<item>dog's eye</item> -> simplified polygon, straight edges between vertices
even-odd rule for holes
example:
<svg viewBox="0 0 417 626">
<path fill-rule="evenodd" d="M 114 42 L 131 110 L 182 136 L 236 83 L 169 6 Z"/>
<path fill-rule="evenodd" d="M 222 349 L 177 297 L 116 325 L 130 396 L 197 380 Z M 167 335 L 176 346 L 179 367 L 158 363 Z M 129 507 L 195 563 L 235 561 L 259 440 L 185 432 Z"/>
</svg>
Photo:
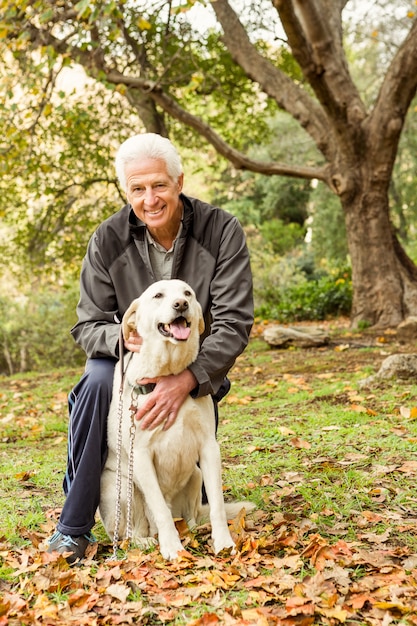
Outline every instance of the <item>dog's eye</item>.
<svg viewBox="0 0 417 626">
<path fill-rule="evenodd" d="M 192 295 L 190 291 L 186 290 L 184 293 L 185 296 L 190 297 Z"/>
<path fill-rule="evenodd" d="M 161 292 L 157 292 L 154 296 L 155 299 L 159 299 L 163 297 L 163 294 Z"/>
</svg>

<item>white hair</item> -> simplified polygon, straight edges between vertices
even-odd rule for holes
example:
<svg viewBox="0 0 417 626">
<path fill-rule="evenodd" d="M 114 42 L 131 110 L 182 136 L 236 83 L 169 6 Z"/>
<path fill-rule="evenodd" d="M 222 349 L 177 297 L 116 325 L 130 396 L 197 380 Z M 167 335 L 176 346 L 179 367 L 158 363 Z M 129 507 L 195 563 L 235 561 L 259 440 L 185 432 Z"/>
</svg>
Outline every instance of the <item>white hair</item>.
<svg viewBox="0 0 417 626">
<path fill-rule="evenodd" d="M 125 168 L 127 164 L 133 161 L 139 161 L 143 159 L 159 159 L 165 162 L 169 176 L 176 181 L 183 172 L 181 159 L 176 149 L 170 140 L 158 134 L 152 133 L 145 133 L 132 136 L 123 142 L 116 153 L 115 162 L 116 173 L 123 191 L 126 191 L 126 183 Z"/>
</svg>

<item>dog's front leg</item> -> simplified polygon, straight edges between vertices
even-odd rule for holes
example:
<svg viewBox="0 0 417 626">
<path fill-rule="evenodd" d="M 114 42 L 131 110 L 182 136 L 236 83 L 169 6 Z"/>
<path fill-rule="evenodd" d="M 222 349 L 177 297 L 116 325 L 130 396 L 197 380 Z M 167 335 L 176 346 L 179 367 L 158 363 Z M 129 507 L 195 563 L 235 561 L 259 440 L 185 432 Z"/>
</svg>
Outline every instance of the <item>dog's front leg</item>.
<svg viewBox="0 0 417 626">
<path fill-rule="evenodd" d="M 153 462 L 148 449 L 143 447 L 135 456 L 134 469 L 135 480 L 143 494 L 148 508 L 152 516 L 158 531 L 158 537 L 161 554 L 165 559 L 172 560 L 178 558 L 178 554 L 183 548 L 176 529 L 170 508 L 169 508 L 161 491 Z"/>
<path fill-rule="evenodd" d="M 211 439 L 205 442 L 201 451 L 200 463 L 210 511 L 210 519 L 212 527 L 212 535 L 214 550 L 216 554 L 222 550 L 231 548 L 234 555 L 235 551 L 235 544 L 230 534 L 228 526 L 222 488 L 221 465 L 221 459 L 219 446 L 217 441 Z"/>
<path fill-rule="evenodd" d="M 192 529 L 197 525 L 197 519 L 199 515 L 201 506 L 202 484 L 202 476 L 200 468 L 196 465 L 190 477 L 188 482 L 182 490 L 178 493 L 175 496 L 172 503 L 172 514 L 174 518 L 184 518 L 189 528 Z"/>
</svg>

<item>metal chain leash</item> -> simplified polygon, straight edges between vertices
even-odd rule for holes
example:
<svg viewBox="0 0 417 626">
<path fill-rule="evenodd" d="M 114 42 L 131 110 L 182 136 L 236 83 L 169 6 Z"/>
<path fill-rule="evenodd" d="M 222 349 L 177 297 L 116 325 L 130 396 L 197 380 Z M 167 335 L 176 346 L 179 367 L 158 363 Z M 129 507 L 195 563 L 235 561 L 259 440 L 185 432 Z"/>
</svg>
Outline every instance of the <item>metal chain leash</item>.
<svg viewBox="0 0 417 626">
<path fill-rule="evenodd" d="M 123 410 L 123 374 L 119 390 L 118 415 L 118 428 L 117 437 L 116 460 L 116 497 L 115 522 L 113 536 L 113 559 L 117 560 L 117 551 L 119 540 L 119 535 L 121 512 L 121 463 L 122 441 Z"/>
<path fill-rule="evenodd" d="M 131 353 L 124 372 L 123 367 L 123 358 L 120 359 L 120 378 L 118 412 L 117 411 L 118 422 L 116 456 L 116 496 L 115 519 L 113 538 L 113 550 L 112 559 L 117 560 L 117 551 L 119 543 L 119 538 L 121 514 L 122 484 L 122 453 L 123 431 L 123 395 L 125 376 L 128 366 L 132 357 Z M 134 483 L 133 478 L 134 454 L 134 442 L 136 430 L 135 415 L 138 409 L 138 396 L 152 391 L 155 385 L 150 385 L 137 385 L 132 387 L 131 394 L 130 417 L 131 421 L 129 431 L 128 470 L 127 480 L 126 511 L 126 538 L 129 542 L 132 538 L 132 516 Z M 120 332 L 119 343 L 119 349 L 121 355 L 123 352 L 123 341 L 122 332 Z"/>
<path fill-rule="evenodd" d="M 119 387 L 118 418 L 118 424 L 116 454 L 116 492 L 115 521 L 113 535 L 113 553 L 111 558 L 117 561 L 117 550 L 119 542 L 119 537 L 121 513 L 122 475 L 122 449 L 123 427 L 123 393 L 125 377 L 124 364 L 123 356 L 120 356 L 120 383 Z M 132 426 L 131 424 L 130 433 L 128 481 L 128 506 L 127 513 L 128 517 L 127 524 L 127 539 L 131 538 L 131 507 L 133 488 L 133 455 Z M 123 355 L 123 337 L 121 328 L 119 336 L 119 354 Z M 126 371 L 130 362 L 132 354 L 126 366 Z"/>
<path fill-rule="evenodd" d="M 117 560 L 117 549 L 119 541 L 119 534 L 121 514 L 122 473 L 121 468 L 122 444 L 123 406 L 123 384 L 119 391 L 118 422 L 118 431 L 116 457 L 116 500 L 115 523 L 113 538 L 113 559 Z M 134 394 L 136 388 L 132 388 L 131 398 L 132 402 L 130 407 L 131 415 L 131 422 L 129 432 L 128 474 L 127 479 L 127 496 L 126 519 L 126 538 L 129 542 L 132 538 L 132 514 L 133 492 L 133 472 L 134 450 L 134 443 L 136 428 L 134 418 L 138 407 L 135 401 L 138 393 Z"/>
<path fill-rule="evenodd" d="M 129 432 L 129 443 L 128 466 L 127 489 L 127 507 L 126 514 L 127 518 L 126 527 L 126 538 L 131 541 L 132 535 L 132 517 L 133 489 L 133 472 L 134 450 L 134 442 L 136 429 L 135 420 L 135 415 L 138 409 L 137 402 L 134 401 L 137 399 L 137 393 L 135 399 L 134 396 L 135 388 L 132 388 L 131 397 L 132 400 L 130 408 L 131 414 L 131 422 Z"/>
</svg>

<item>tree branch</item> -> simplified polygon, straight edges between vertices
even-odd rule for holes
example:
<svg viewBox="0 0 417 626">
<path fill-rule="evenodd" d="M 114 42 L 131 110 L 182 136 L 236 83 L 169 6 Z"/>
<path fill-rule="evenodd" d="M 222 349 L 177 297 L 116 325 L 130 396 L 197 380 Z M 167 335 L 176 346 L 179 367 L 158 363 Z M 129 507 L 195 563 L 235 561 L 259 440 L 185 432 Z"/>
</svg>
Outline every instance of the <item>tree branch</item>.
<svg viewBox="0 0 417 626">
<path fill-rule="evenodd" d="M 293 53 L 322 106 L 328 115 L 328 123 L 335 131 L 336 137 L 342 137 L 339 146 L 346 144 L 346 134 L 357 133 L 360 128 L 360 124 L 366 117 L 367 113 L 358 91 L 351 77 L 343 48 L 341 18 L 341 11 L 344 5 L 342 0 L 336 3 L 326 0 L 272 0 L 279 14 Z M 326 12 L 322 7 L 326 3 Z"/>
<path fill-rule="evenodd" d="M 328 182 L 328 173 L 326 167 L 300 167 L 274 162 L 264 162 L 251 159 L 244 154 L 234 149 L 227 143 L 206 123 L 200 118 L 188 112 L 178 104 L 176 100 L 163 91 L 157 83 L 136 77 L 125 76 L 114 69 L 106 74 L 106 81 L 115 84 L 123 84 L 132 89 L 138 89 L 145 92 L 168 114 L 196 131 L 205 138 L 215 149 L 238 169 L 245 169 L 267 175 L 282 175 L 297 178 L 316 179 Z"/>
<path fill-rule="evenodd" d="M 215 149 L 238 169 L 245 169 L 267 175 L 280 175 L 304 179 L 317 179 L 329 183 L 329 173 L 327 167 L 301 167 L 274 162 L 264 162 L 252 159 L 232 147 L 226 142 L 205 122 L 200 118 L 190 113 L 180 106 L 176 100 L 164 91 L 159 83 L 136 76 L 127 76 L 115 69 L 111 69 L 105 65 L 102 52 L 100 48 L 93 51 L 81 49 L 55 37 L 49 31 L 38 29 L 35 25 L 30 24 L 31 41 L 53 46 L 56 51 L 62 54 L 69 54 L 74 61 L 80 64 L 93 76 L 99 81 L 104 72 L 106 82 L 116 85 L 125 85 L 131 90 L 137 90 L 141 95 L 139 99 L 131 93 L 127 99 L 142 113 L 139 103 L 143 105 L 142 98 L 150 98 L 165 112 L 195 130 L 209 142 Z M 269 80 L 273 81 L 278 77 L 282 92 L 291 92 L 293 102 L 292 106 L 298 111 L 296 117 L 310 127 L 315 126 L 316 140 L 320 143 L 320 137 L 326 136 L 325 130 L 320 128 L 320 122 L 326 123 L 317 105 L 307 94 L 295 88 L 291 80 L 266 60 L 260 57 L 264 61 L 265 71 L 272 71 L 273 75 L 269 74 Z M 311 113 L 316 109 L 319 120 Z M 286 96 L 281 93 L 281 98 L 285 100 Z M 277 96 L 280 91 L 277 87 Z"/>
<path fill-rule="evenodd" d="M 262 90 L 269 96 L 284 110 L 293 116 L 313 139 L 320 150 L 328 160 L 332 158 L 331 142 L 327 139 L 329 130 L 326 118 L 320 106 L 302 89 L 267 59 L 260 54 L 250 40 L 236 13 L 231 7 L 227 0 L 210 0 L 217 18 L 223 29 L 223 40 L 233 58 L 242 68 L 250 79 L 259 84 Z"/>
<path fill-rule="evenodd" d="M 238 169 L 244 169 L 268 175 L 279 175 L 307 179 L 317 179 L 328 182 L 328 172 L 326 167 L 302 167 L 292 166 L 276 162 L 264 162 L 251 159 L 244 154 L 234 149 L 228 144 L 207 124 L 199 118 L 191 114 L 178 105 L 177 102 L 161 90 L 152 94 L 156 102 L 170 115 L 197 131 L 200 135 L 204 136 L 207 140 L 216 150 L 219 153 L 232 163 Z"/>
<path fill-rule="evenodd" d="M 377 161 L 389 155 L 392 165 L 395 160 L 398 144 L 407 112 L 417 90 L 417 73 L 415 69 L 417 64 L 417 19 L 412 25 L 408 34 L 392 60 L 380 89 L 375 106 L 369 121 L 369 131 L 372 137 L 372 143 Z"/>
</svg>

